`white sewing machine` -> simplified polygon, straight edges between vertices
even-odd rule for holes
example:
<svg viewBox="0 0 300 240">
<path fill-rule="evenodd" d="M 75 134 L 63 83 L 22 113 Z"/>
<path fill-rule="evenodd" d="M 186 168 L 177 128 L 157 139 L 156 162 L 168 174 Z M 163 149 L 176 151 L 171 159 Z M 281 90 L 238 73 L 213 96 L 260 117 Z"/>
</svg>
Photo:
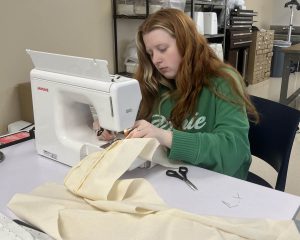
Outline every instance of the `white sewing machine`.
<svg viewBox="0 0 300 240">
<path fill-rule="evenodd" d="M 100 146 L 107 142 L 99 141 L 92 127 L 93 119 L 91 108 L 94 108 L 102 127 L 106 129 L 120 132 L 127 128 L 132 127 L 135 121 L 141 98 L 140 88 L 137 80 L 119 76 L 111 76 L 108 71 L 107 66 L 107 62 L 103 60 L 83 58 L 42 52 L 27 50 L 35 67 L 30 73 L 35 126 L 35 138 L 37 152 L 42 155 L 65 164 L 72 166 L 88 154 L 92 152 L 100 150 Z"/>
</svg>

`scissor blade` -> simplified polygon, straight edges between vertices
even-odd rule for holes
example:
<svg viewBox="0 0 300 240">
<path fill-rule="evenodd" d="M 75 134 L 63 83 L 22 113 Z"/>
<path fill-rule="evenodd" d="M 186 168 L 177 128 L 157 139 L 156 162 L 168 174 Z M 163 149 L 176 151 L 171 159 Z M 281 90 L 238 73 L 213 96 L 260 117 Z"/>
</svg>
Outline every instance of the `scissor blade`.
<svg viewBox="0 0 300 240">
<path fill-rule="evenodd" d="M 192 182 L 187 179 L 185 179 L 186 184 L 192 189 L 194 190 L 198 190 L 198 189 Z"/>
</svg>

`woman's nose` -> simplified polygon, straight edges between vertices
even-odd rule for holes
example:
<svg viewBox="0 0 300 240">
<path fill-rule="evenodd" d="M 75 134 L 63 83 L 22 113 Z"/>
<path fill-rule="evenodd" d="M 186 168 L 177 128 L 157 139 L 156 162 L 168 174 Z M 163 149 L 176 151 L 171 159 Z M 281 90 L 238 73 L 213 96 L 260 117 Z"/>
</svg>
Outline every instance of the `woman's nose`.
<svg viewBox="0 0 300 240">
<path fill-rule="evenodd" d="M 159 53 L 153 53 L 152 60 L 155 65 L 160 64 L 162 60 L 162 59 Z"/>
</svg>

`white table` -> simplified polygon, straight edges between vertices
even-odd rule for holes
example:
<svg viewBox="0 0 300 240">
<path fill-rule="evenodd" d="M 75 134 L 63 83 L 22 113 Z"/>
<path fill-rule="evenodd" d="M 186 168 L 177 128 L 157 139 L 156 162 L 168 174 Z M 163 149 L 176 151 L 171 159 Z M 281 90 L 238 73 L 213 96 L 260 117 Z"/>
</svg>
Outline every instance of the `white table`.
<svg viewBox="0 0 300 240">
<path fill-rule="evenodd" d="M 142 177 L 146 178 L 154 187 L 158 193 L 165 201 L 169 206 L 176 207 L 194 213 L 205 215 L 211 215 L 250 218 L 292 219 L 296 211 L 300 204 L 300 197 L 278 191 L 203 169 L 196 167 L 189 167 L 188 178 L 198 187 L 199 191 L 193 191 L 182 181 L 175 178 L 167 177 L 165 173 L 166 169 L 160 166 L 156 166 L 151 169 L 138 169 L 125 173 L 123 177 L 131 178 Z M 0 212 L 13 218 L 14 214 L 10 212 L 6 205 L 15 193 L 28 193 L 34 188 L 46 182 L 54 182 L 63 183 L 63 180 L 70 167 L 38 155 L 35 150 L 34 140 L 30 140 L 1 150 L 5 155 L 6 159 L 0 164 Z"/>
</svg>

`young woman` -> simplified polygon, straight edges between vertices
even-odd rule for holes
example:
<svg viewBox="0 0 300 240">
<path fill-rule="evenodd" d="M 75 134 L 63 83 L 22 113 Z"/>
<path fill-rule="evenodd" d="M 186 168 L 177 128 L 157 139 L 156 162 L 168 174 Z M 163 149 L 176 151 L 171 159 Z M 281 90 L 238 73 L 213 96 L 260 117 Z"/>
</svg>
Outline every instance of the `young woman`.
<svg viewBox="0 0 300 240">
<path fill-rule="evenodd" d="M 249 100 L 244 88 L 243 81 L 239 73 L 234 69 L 220 60 L 209 46 L 205 38 L 198 33 L 195 24 L 192 19 L 180 10 L 172 9 L 163 9 L 149 16 L 138 29 L 136 42 L 139 64 L 135 77 L 139 82 L 143 96 L 137 121 L 134 126 L 134 130 L 129 133 L 128 138 L 140 138 L 144 137 L 155 138 L 168 149 L 168 157 L 172 160 L 180 160 L 195 165 L 242 179 L 246 178 L 251 161 L 251 157 L 248 136 L 249 125 L 247 116 L 247 112 L 257 117 L 255 109 Z"/>
</svg>

